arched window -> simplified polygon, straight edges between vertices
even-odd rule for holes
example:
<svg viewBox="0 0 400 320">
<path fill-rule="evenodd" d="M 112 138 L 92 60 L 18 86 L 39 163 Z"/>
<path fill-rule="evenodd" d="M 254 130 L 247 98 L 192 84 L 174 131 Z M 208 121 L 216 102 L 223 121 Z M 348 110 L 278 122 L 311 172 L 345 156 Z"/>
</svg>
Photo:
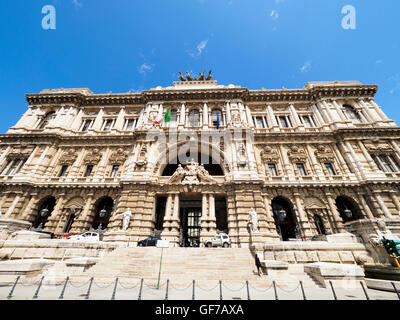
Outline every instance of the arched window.
<svg viewBox="0 0 400 320">
<path fill-rule="evenodd" d="M 360 209 L 356 202 L 352 199 L 348 197 L 344 196 L 338 196 L 335 202 L 338 210 L 338 211 L 344 222 L 354 221 L 355 220 L 360 219 L 362 218 L 362 214 Z"/>
<path fill-rule="evenodd" d="M 361 123 L 362 121 L 360 116 L 355 110 L 352 106 L 348 105 L 344 105 L 343 107 L 344 109 L 344 113 L 347 118 L 348 119 L 356 123 Z"/>
<path fill-rule="evenodd" d="M 200 112 L 198 110 L 194 109 L 189 112 L 188 122 L 189 120 L 189 126 L 193 127 L 197 127 L 200 126 Z"/>
<path fill-rule="evenodd" d="M 50 216 L 53 211 L 54 207 L 56 203 L 56 199 L 53 197 L 49 197 L 42 200 L 42 205 L 39 205 L 37 213 L 36 218 L 32 226 L 33 228 L 42 230 L 44 228 L 49 216 Z"/>
<path fill-rule="evenodd" d="M 222 113 L 220 109 L 213 109 L 211 113 L 211 118 L 212 126 L 217 127 L 223 125 L 223 120 Z"/>
<path fill-rule="evenodd" d="M 55 112 L 50 112 L 46 114 L 40 122 L 37 128 L 37 129 L 41 130 L 45 129 L 50 121 L 55 118 Z"/>
<path fill-rule="evenodd" d="M 100 200 L 95 208 L 95 215 L 92 226 L 93 229 L 99 229 L 103 230 L 107 228 L 112 212 L 114 204 L 114 201 L 109 197 L 105 197 Z"/>
</svg>

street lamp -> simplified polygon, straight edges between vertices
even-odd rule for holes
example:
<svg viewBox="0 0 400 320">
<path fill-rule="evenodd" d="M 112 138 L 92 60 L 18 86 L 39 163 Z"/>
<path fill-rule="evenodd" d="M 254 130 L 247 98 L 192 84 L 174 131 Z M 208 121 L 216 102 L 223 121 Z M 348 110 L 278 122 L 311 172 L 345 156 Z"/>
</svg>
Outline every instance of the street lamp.
<svg viewBox="0 0 400 320">
<path fill-rule="evenodd" d="M 344 213 L 347 218 L 351 218 L 353 214 L 352 215 L 352 211 L 347 208 L 345 208 Z"/>
<path fill-rule="evenodd" d="M 40 213 L 41 217 L 46 217 L 48 215 L 49 211 L 47 208 L 45 208 L 41 210 Z"/>
<path fill-rule="evenodd" d="M 282 221 L 286 218 L 287 214 L 285 210 L 282 208 L 282 209 L 278 211 L 278 217 L 280 221 Z"/>
<path fill-rule="evenodd" d="M 107 212 L 105 208 L 105 207 L 99 212 L 99 216 L 102 218 L 104 218 L 106 216 Z"/>
</svg>

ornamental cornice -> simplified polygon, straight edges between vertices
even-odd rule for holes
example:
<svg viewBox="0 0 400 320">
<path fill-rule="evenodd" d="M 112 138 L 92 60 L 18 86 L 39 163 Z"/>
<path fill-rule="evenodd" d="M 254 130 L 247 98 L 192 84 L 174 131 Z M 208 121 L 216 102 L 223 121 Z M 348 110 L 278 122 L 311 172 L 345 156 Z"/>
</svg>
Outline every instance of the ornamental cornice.
<svg viewBox="0 0 400 320">
<path fill-rule="evenodd" d="M 359 85 L 337 86 L 333 85 L 331 86 L 315 86 L 311 88 L 295 89 L 277 89 L 249 90 L 248 88 L 234 87 L 229 87 L 205 89 L 186 89 L 180 90 L 174 89 L 146 90 L 139 93 L 118 93 L 96 94 L 85 94 L 81 92 L 60 93 L 54 92 L 50 92 L 35 94 L 25 94 L 26 99 L 30 105 L 67 104 L 73 104 L 77 106 L 138 105 L 144 105 L 153 101 L 164 101 L 219 100 L 240 100 L 246 102 L 314 102 L 323 99 L 330 98 L 334 99 L 341 98 L 374 98 L 378 88 L 376 85 Z"/>
</svg>

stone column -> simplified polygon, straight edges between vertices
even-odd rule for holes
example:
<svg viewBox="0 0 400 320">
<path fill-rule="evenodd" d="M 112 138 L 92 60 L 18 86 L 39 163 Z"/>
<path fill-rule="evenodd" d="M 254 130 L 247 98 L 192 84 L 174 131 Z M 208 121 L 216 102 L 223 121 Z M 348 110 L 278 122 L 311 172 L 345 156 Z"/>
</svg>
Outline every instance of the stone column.
<svg viewBox="0 0 400 320">
<path fill-rule="evenodd" d="M 5 217 L 9 218 L 13 212 L 17 204 L 20 199 L 21 195 L 20 194 L 16 194 L 16 195 L 11 205 L 8 209 L 6 213 L 5 212 Z"/>
<path fill-rule="evenodd" d="M 312 110 L 314 114 L 316 119 L 318 120 L 319 124 L 323 126 L 325 123 L 326 125 L 326 123 L 321 114 L 319 110 L 315 104 L 314 103 L 311 107 L 311 111 Z"/>
<path fill-rule="evenodd" d="M 306 146 L 309 156 L 311 160 L 311 162 L 314 168 L 314 170 L 317 176 L 317 179 L 319 179 L 322 177 L 324 180 L 325 178 L 325 177 L 317 160 L 316 160 L 314 152 L 312 148 L 308 143 Z"/>
<path fill-rule="evenodd" d="M 101 107 L 97 115 L 93 124 L 92 129 L 97 130 L 101 130 L 101 129 L 103 122 L 103 117 L 104 111 L 102 107 Z"/>
<path fill-rule="evenodd" d="M 125 112 L 125 108 L 126 107 L 122 106 L 119 113 L 114 126 L 114 129 L 121 130 L 123 130 L 124 122 Z"/>
<path fill-rule="evenodd" d="M 368 152 L 364 145 L 361 141 L 358 141 L 358 144 L 363 153 L 364 157 L 366 158 L 371 169 L 375 172 L 379 171 L 379 170 L 375 162 L 372 158 L 370 154 Z"/>
<path fill-rule="evenodd" d="M 300 128 L 300 130 L 304 129 L 304 123 L 303 125 L 298 115 L 296 110 L 293 105 L 294 104 L 290 104 L 289 107 L 290 115 L 291 113 L 294 123 L 295 126 Z"/>
<path fill-rule="evenodd" d="M 293 193 L 295 200 L 297 212 L 300 214 L 298 216 L 302 234 L 305 239 L 311 238 L 313 235 L 308 218 L 305 213 L 302 207 L 301 202 L 301 196 L 299 192 L 295 192 Z"/>
<path fill-rule="evenodd" d="M 286 174 L 289 178 L 289 180 L 293 179 L 294 177 L 294 175 L 291 164 L 288 158 L 287 154 L 282 145 L 279 145 L 279 147 L 282 157 L 286 173 Z"/>
<path fill-rule="evenodd" d="M 248 120 L 248 123 L 251 128 L 254 128 L 255 127 L 251 113 L 250 109 L 246 104 L 245 109 L 246 107 L 246 112 Z"/>
<path fill-rule="evenodd" d="M 84 207 L 82 211 L 79 215 L 75 220 L 75 221 L 70 232 L 73 233 L 80 233 L 89 230 L 92 225 L 92 220 L 90 216 L 92 212 L 94 203 L 95 201 L 93 192 L 89 192 L 86 196 L 86 202 Z"/>
<path fill-rule="evenodd" d="M 80 128 L 82 124 L 82 120 L 83 112 L 81 108 L 73 121 L 71 125 L 71 130 L 76 131 L 78 131 Z"/>
<path fill-rule="evenodd" d="M 332 102 L 338 114 L 340 119 L 342 120 L 340 121 L 346 122 L 347 120 L 347 119 L 344 114 L 341 108 L 337 102 L 336 100 L 332 100 Z"/>
<path fill-rule="evenodd" d="M 210 194 L 209 197 L 209 218 L 210 222 L 209 226 L 212 232 L 216 233 L 216 223 L 215 204 L 215 198 L 214 194 Z"/>
<path fill-rule="evenodd" d="M 185 125 L 185 105 L 183 102 L 181 105 L 181 108 L 179 116 L 179 128 L 183 128 Z"/>
<path fill-rule="evenodd" d="M 333 226 L 336 230 L 337 233 L 341 233 L 345 232 L 345 230 L 343 224 L 343 220 L 340 215 L 338 211 L 333 197 L 335 196 L 330 192 L 325 192 L 327 202 L 333 218 L 334 226 Z"/>
<path fill-rule="evenodd" d="M 56 204 L 54 208 L 45 225 L 44 231 L 48 232 L 52 232 L 56 234 L 58 234 L 62 232 L 64 227 L 63 224 L 65 224 L 64 218 L 65 212 L 63 212 L 63 206 L 66 201 L 65 197 L 66 193 L 60 193 L 58 197 L 57 198 Z"/>
<path fill-rule="evenodd" d="M 279 131 L 279 126 L 276 119 L 274 114 L 271 105 L 268 105 L 267 108 L 267 113 L 271 120 L 272 127 L 274 131 Z"/>
<path fill-rule="evenodd" d="M 391 219 L 395 218 L 393 217 L 388 209 L 384 203 L 384 202 L 380 195 L 378 190 L 374 190 L 373 192 L 374 196 L 382 210 L 386 218 Z"/>
<path fill-rule="evenodd" d="M 208 129 L 209 123 L 208 111 L 208 107 L 207 103 L 204 103 L 203 108 L 203 127 L 206 129 Z M 220 120 L 222 120 L 221 118 Z"/>
<path fill-rule="evenodd" d="M 230 124 L 231 120 L 230 105 L 230 104 L 228 101 L 225 106 L 226 112 L 226 125 L 228 126 Z"/>
<path fill-rule="evenodd" d="M 395 205 L 396 209 L 397 210 L 399 215 L 400 215 L 400 202 L 397 196 L 397 192 L 392 190 L 390 193 L 390 196 L 392 200 Z"/>
<path fill-rule="evenodd" d="M 38 201 L 36 192 L 31 192 L 30 195 L 31 197 L 26 207 L 22 213 L 20 219 L 26 221 L 28 221 L 30 216 L 32 213 L 32 209 L 36 202 Z"/>
<path fill-rule="evenodd" d="M 318 102 L 317 105 L 319 110 L 321 110 L 321 113 L 326 123 L 331 124 L 333 123 L 333 121 L 330 114 L 329 113 L 327 109 L 326 103 L 322 103 L 325 101 L 321 102 Z"/>
<path fill-rule="evenodd" d="M 169 193 L 167 199 L 164 219 L 163 230 L 161 235 L 162 239 L 169 240 L 172 246 L 179 246 L 179 210 L 176 208 L 179 208 L 179 195 L 171 193 Z M 173 202 L 175 202 L 173 207 L 172 208 Z"/>
<path fill-rule="evenodd" d="M 375 218 L 366 201 L 363 194 L 357 194 L 357 197 L 359 201 L 364 209 L 367 215 L 368 219 L 375 219 Z"/>
<path fill-rule="evenodd" d="M 340 147 L 341 146 L 344 152 L 343 156 L 344 155 L 348 159 L 349 163 L 353 166 L 354 172 L 358 179 L 362 180 L 365 179 L 365 175 L 361 173 L 361 172 L 358 161 L 357 162 L 358 159 L 353 157 L 354 155 L 354 151 L 353 149 L 348 147 L 348 142 L 343 142 L 341 141 L 338 143 Z"/>
</svg>

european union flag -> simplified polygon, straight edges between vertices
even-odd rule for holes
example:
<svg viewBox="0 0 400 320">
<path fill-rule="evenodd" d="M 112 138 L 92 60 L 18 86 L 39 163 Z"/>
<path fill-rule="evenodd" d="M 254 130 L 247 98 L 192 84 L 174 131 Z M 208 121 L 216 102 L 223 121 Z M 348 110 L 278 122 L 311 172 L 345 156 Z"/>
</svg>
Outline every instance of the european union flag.
<svg viewBox="0 0 400 320">
<path fill-rule="evenodd" d="M 219 112 L 217 112 L 217 126 L 216 124 L 217 129 L 219 129 L 220 123 Z"/>
</svg>

